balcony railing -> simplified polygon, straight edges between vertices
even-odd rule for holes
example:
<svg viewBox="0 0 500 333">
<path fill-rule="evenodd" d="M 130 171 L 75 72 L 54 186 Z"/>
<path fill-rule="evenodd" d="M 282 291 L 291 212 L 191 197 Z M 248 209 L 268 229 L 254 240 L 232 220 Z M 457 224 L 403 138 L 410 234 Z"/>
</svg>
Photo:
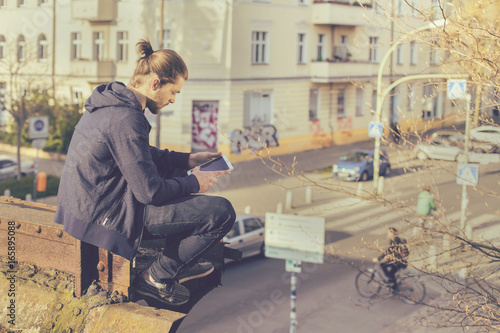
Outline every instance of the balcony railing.
<svg viewBox="0 0 500 333">
<path fill-rule="evenodd" d="M 75 19 L 85 20 L 99 22 L 113 21 L 115 18 L 115 0 L 71 0 L 72 12 L 72 18 Z"/>
<path fill-rule="evenodd" d="M 312 9 L 312 20 L 313 24 L 324 24 L 348 26 L 363 26 L 371 24 L 369 19 L 373 13 L 371 9 L 371 5 L 362 6 L 356 1 L 341 1 L 343 0 L 320 1 L 316 0 L 313 4 Z"/>
<path fill-rule="evenodd" d="M 377 74 L 378 67 L 378 63 L 372 63 L 367 61 L 361 62 L 350 61 L 349 59 L 345 59 L 338 61 L 330 61 L 312 62 L 310 67 L 312 80 L 314 82 L 322 83 L 333 82 L 347 82 L 352 79 L 359 78 L 370 77 Z"/>
<path fill-rule="evenodd" d="M 114 61 L 98 61 L 80 60 L 76 60 L 71 62 L 71 75 L 77 77 L 82 77 L 86 78 L 90 81 L 101 82 L 114 80 L 116 73 L 116 66 Z"/>
</svg>

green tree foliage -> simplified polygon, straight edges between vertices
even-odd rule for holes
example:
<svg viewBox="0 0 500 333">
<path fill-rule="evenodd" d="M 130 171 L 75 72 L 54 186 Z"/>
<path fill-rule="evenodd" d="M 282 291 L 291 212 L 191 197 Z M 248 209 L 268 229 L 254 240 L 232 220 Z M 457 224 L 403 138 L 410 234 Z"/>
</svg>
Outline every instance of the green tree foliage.
<svg viewBox="0 0 500 333">
<path fill-rule="evenodd" d="M 49 152 L 66 153 L 75 127 L 81 116 L 79 105 L 74 105 L 54 104 L 54 102 L 47 92 L 36 90 L 26 95 L 25 100 L 25 104 L 30 116 L 48 116 L 50 129 L 46 147 L 42 150 Z M 9 130 L 4 132 L 0 133 L 0 141 L 15 145 L 16 139 L 17 123 L 13 122 L 10 126 Z M 25 121 L 21 133 L 21 146 L 30 147 L 32 143 L 28 136 L 28 122 Z"/>
</svg>

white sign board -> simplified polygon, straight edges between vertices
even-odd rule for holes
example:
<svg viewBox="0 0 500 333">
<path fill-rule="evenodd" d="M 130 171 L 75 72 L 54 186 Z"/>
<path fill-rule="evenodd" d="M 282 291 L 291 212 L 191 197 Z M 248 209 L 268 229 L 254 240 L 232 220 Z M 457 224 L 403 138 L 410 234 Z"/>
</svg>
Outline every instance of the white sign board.
<svg viewBox="0 0 500 333">
<path fill-rule="evenodd" d="M 29 118 L 29 139 L 44 139 L 48 138 L 49 134 L 49 120 L 48 116 L 41 116 L 39 117 L 33 117 Z"/>
<path fill-rule="evenodd" d="M 478 167 L 477 165 L 467 164 L 458 164 L 457 167 L 457 184 L 474 186 L 478 185 Z"/>
<path fill-rule="evenodd" d="M 382 138 L 383 134 L 383 126 L 381 122 L 370 122 L 369 125 L 369 131 L 368 133 L 369 137 L 380 138 Z"/>
<path fill-rule="evenodd" d="M 33 149 L 34 148 L 40 149 L 45 147 L 46 145 L 46 140 L 44 139 L 34 139 L 32 142 Z"/>
<path fill-rule="evenodd" d="M 265 240 L 265 253 L 266 257 L 294 260 L 306 262 L 323 263 L 324 249 L 325 223 L 324 218 L 272 213 L 266 213 Z"/>
<path fill-rule="evenodd" d="M 451 80 L 451 79 L 447 81 L 447 92 L 448 98 L 452 100 L 465 98 L 467 86 L 466 80 Z"/>
</svg>

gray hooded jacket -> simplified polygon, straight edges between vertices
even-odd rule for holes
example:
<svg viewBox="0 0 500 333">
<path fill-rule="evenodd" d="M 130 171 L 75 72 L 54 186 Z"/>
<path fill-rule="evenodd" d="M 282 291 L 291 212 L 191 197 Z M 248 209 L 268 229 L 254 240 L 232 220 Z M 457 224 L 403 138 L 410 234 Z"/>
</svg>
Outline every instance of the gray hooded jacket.
<svg viewBox="0 0 500 333">
<path fill-rule="evenodd" d="M 149 145 L 149 132 L 151 128 L 135 95 L 120 82 L 113 82 L 96 88 L 85 104 L 86 111 L 76 127 L 68 151 L 59 187 L 57 210 L 55 216 L 55 223 L 63 224 L 66 232 L 78 239 L 113 252 L 130 260 L 134 257 L 141 240 L 144 224 L 144 209 L 146 205 L 162 205 L 174 198 L 199 192 L 199 183 L 194 175 L 170 178 L 175 168 L 188 169 L 189 153 L 181 153 L 158 149 Z"/>
</svg>

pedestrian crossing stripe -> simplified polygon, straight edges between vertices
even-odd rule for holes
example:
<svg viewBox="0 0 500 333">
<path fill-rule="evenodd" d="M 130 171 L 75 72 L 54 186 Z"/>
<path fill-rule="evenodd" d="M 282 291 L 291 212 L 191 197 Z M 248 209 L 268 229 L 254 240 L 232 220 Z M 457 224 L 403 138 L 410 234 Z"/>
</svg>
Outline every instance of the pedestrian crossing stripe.
<svg viewBox="0 0 500 333">
<path fill-rule="evenodd" d="M 383 135 L 383 127 L 381 122 L 370 122 L 369 125 L 369 131 L 368 135 L 371 137 L 377 138 L 381 138 Z"/>
</svg>

